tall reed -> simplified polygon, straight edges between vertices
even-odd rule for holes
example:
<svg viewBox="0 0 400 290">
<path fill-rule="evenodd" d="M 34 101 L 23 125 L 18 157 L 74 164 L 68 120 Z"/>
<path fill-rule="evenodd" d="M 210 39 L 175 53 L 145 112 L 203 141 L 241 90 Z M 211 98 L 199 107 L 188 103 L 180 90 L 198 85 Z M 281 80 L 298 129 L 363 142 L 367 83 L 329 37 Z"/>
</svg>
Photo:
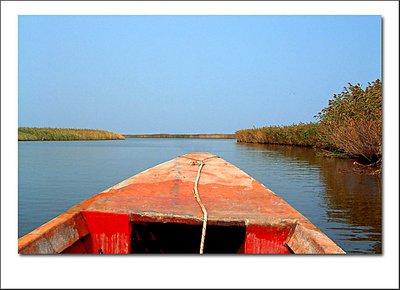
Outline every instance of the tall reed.
<svg viewBox="0 0 400 290">
<path fill-rule="evenodd" d="M 315 146 L 319 145 L 318 128 L 319 127 L 317 123 L 301 123 L 297 125 L 285 126 L 268 126 L 260 128 L 246 129 L 240 130 L 236 132 L 236 137 L 238 142 L 259 143 L 275 144 L 288 145 L 311 146 Z"/>
<path fill-rule="evenodd" d="M 125 138 L 122 135 L 117 133 L 102 130 L 88 129 L 83 129 L 61 128 L 34 128 L 22 127 L 18 129 L 18 141 L 58 141 L 81 140 L 115 140 L 113 139 L 121 140 Z"/>
<path fill-rule="evenodd" d="M 301 123 L 297 125 L 287 126 L 269 126 L 260 128 L 246 129 L 240 130 L 236 132 L 237 142 L 262 143 L 307 146 L 322 148 L 341 153 L 349 157 L 361 158 L 371 163 L 380 162 L 382 154 L 382 84 L 379 79 L 367 85 L 364 91 L 360 84 L 354 85 L 350 84 L 339 94 L 333 96 L 333 99 L 329 100 L 327 108 L 322 109 L 315 117 L 318 123 Z"/>
<path fill-rule="evenodd" d="M 360 84 L 355 85 L 349 84 L 349 86 L 344 88 L 344 91 L 334 97 L 329 103 L 328 107 L 324 108 L 316 117 L 319 121 L 321 138 L 327 147 L 340 150 L 351 157 L 360 157 L 365 159 L 370 162 L 375 162 L 380 160 L 382 155 L 382 84 L 379 79 L 367 85 L 365 91 Z"/>
</svg>

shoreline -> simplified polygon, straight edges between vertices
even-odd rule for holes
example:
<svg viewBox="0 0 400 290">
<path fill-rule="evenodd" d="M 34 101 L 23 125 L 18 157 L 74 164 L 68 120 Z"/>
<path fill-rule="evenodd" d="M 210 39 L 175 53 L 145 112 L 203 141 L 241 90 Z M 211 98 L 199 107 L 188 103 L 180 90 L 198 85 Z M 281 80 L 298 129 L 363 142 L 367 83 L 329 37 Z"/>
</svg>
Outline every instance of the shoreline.
<svg viewBox="0 0 400 290">
<path fill-rule="evenodd" d="M 183 138 L 202 139 L 236 139 L 236 138 L 235 134 L 121 134 L 126 138 Z"/>
<path fill-rule="evenodd" d="M 19 127 L 18 130 L 18 141 L 72 141 L 95 140 L 121 140 L 126 139 L 120 134 L 108 131 L 95 129 L 86 129 L 64 128 L 48 128 L 26 127 Z"/>
</svg>

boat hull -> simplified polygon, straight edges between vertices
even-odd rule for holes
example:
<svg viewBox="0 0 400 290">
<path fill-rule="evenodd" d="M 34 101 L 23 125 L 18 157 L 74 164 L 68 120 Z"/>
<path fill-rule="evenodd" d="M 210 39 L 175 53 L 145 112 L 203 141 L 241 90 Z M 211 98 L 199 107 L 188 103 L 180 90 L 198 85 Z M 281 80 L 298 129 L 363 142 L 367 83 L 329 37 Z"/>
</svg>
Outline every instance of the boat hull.
<svg viewBox="0 0 400 290">
<path fill-rule="evenodd" d="M 197 189 L 208 214 L 205 233 L 204 253 L 275 254 L 344 254 L 343 250 L 323 233 L 306 218 L 277 195 L 247 174 L 223 159 L 209 153 L 189 153 L 142 172 L 80 203 L 54 219 L 18 240 L 18 250 L 19 254 L 54 254 L 58 253 L 97 254 L 164 253 L 199 253 L 204 213 L 194 197 L 197 178 L 199 182 Z M 200 162 L 204 163 L 200 173 L 199 166 Z"/>
</svg>

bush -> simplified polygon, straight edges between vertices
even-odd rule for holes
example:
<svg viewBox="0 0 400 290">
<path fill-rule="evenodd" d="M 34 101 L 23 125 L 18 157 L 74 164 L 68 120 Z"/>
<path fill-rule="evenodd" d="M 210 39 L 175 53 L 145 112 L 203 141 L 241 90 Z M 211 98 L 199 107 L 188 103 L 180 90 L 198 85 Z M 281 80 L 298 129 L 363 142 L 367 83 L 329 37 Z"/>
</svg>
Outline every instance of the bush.
<svg viewBox="0 0 400 290">
<path fill-rule="evenodd" d="M 333 99 L 329 101 L 328 107 L 323 109 L 316 117 L 319 121 L 321 142 L 325 144 L 328 148 L 342 151 L 351 157 L 363 158 L 370 162 L 375 162 L 381 160 L 382 148 L 382 84 L 379 79 L 369 84 L 364 91 L 359 84 L 355 85 L 349 84 L 342 93 L 335 95 Z"/>
<path fill-rule="evenodd" d="M 288 126 L 272 126 L 257 128 L 240 130 L 236 132 L 237 142 L 261 143 L 308 146 L 324 148 L 329 150 L 339 155 L 364 159 L 370 163 L 381 162 L 382 150 L 382 84 L 379 79 L 371 83 L 370 82 L 364 91 L 360 84 L 355 85 L 349 84 L 342 93 L 335 95 L 332 100 L 329 100 L 328 107 L 324 108 L 316 117 L 319 123 L 311 123 Z"/>
</svg>

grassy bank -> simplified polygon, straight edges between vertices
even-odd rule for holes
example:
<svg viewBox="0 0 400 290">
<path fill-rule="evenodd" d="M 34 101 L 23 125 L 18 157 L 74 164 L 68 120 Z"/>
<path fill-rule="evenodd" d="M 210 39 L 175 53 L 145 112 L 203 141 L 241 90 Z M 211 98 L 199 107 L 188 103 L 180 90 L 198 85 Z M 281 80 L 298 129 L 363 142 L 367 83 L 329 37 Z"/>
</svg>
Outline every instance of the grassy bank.
<svg viewBox="0 0 400 290">
<path fill-rule="evenodd" d="M 236 132 L 236 137 L 238 142 L 257 143 L 272 144 L 287 145 L 310 146 L 316 146 L 320 145 L 320 140 L 318 136 L 319 124 L 315 123 L 310 123 L 306 124 L 302 124 L 287 126 L 270 126 L 259 128 L 248 129 L 240 130 Z"/>
<path fill-rule="evenodd" d="M 31 128 L 23 127 L 18 129 L 18 141 L 59 141 L 82 140 L 120 140 L 125 139 L 123 135 L 116 133 L 106 131 L 102 130 L 86 129 L 55 128 Z"/>
<path fill-rule="evenodd" d="M 382 83 L 378 79 L 363 89 L 360 84 L 354 85 L 349 84 L 341 93 L 333 96 L 333 99 L 329 100 L 328 106 L 316 115 L 317 123 L 300 124 L 289 126 L 270 126 L 258 128 L 240 130 L 236 132 L 236 137 L 238 142 L 243 142 L 277 144 L 290 145 L 308 146 L 325 149 L 342 155 L 343 156 L 362 159 L 370 163 L 377 163 L 381 162 L 382 150 Z"/>
<path fill-rule="evenodd" d="M 212 139 L 236 139 L 235 134 L 135 134 L 129 135 L 125 134 L 124 137 L 129 138 L 198 138 L 205 139 L 207 138 Z"/>
</svg>

